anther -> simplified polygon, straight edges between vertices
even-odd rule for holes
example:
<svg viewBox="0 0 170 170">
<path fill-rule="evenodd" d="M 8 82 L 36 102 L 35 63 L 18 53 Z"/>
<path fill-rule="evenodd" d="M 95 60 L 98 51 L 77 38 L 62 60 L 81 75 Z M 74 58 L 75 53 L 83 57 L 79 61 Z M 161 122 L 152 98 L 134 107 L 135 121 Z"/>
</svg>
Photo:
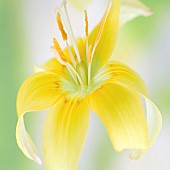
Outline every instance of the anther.
<svg viewBox="0 0 170 170">
<path fill-rule="evenodd" d="M 86 26 L 85 27 L 86 37 L 88 37 L 89 27 L 89 25 L 87 12 L 85 9 L 85 22 Z"/>
<path fill-rule="evenodd" d="M 67 41 L 66 40 L 68 39 L 67 34 L 64 29 L 64 28 L 63 24 L 61 20 L 61 16 L 60 13 L 57 13 L 57 14 L 56 18 L 59 29 L 62 35 L 63 40 Z"/>
<path fill-rule="evenodd" d="M 85 15 L 85 26 L 86 40 L 86 58 L 88 63 L 88 52 L 89 48 L 88 45 L 89 47 L 88 42 L 88 36 L 89 32 L 88 34 L 89 30 L 89 24 L 87 11 L 86 10 L 84 11 Z"/>
<path fill-rule="evenodd" d="M 55 38 L 53 38 L 54 49 L 53 47 L 52 49 L 55 54 L 57 59 L 62 65 L 66 65 L 67 61 L 65 56 L 59 44 Z"/>
<path fill-rule="evenodd" d="M 68 37 L 63 25 L 60 13 L 57 13 L 57 14 L 56 18 L 59 29 L 62 35 L 63 40 L 65 41 L 70 55 L 70 57 L 73 63 L 74 67 L 76 67 L 76 62 L 73 55 L 71 50 L 67 41 L 68 39 Z"/>
</svg>

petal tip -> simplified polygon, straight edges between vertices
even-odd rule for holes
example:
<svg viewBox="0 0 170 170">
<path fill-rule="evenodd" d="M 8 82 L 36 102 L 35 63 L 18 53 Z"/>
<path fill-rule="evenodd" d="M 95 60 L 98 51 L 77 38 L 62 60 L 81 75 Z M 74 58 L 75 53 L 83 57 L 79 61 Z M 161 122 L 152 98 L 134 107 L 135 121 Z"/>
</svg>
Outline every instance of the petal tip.
<svg viewBox="0 0 170 170">
<path fill-rule="evenodd" d="M 35 161 L 38 165 L 42 165 L 42 163 L 41 159 L 37 157 Z"/>
</svg>

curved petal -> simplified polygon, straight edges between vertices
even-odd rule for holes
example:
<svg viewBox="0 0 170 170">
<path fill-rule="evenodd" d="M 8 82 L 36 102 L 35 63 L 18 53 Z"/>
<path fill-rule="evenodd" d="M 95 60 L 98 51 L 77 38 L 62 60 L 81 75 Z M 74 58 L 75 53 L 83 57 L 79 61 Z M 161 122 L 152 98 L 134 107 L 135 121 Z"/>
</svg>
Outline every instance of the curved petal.
<svg viewBox="0 0 170 170">
<path fill-rule="evenodd" d="M 98 67 L 96 69 L 103 65 L 111 56 L 116 43 L 118 31 L 119 19 L 120 1 L 121 0 L 112 0 L 112 5 L 106 20 L 103 31 L 101 37 L 100 41 L 95 51 L 95 54 L 94 54 L 92 69 L 94 69 L 93 66 Z M 101 21 L 94 29 L 89 36 L 89 45 L 91 44 L 93 47 L 100 27 Z"/>
<path fill-rule="evenodd" d="M 150 148 L 157 138 L 159 134 L 160 130 L 162 126 L 162 117 L 160 111 L 158 109 L 150 99 L 142 95 L 141 96 L 144 100 L 146 105 L 146 109 L 147 121 L 149 136 L 149 145 L 147 149 L 145 150 L 136 150 L 131 153 L 130 156 L 131 159 L 137 159 L 143 155 L 147 150 L 148 149 Z"/>
<path fill-rule="evenodd" d="M 57 99 L 59 95 L 59 89 L 58 91 L 59 85 L 59 81 L 58 83 L 57 75 L 52 73 L 40 72 L 42 73 L 37 73 L 33 75 L 24 82 L 19 91 L 17 99 L 17 106 L 18 120 L 16 129 L 16 133 L 17 143 L 20 148 L 27 157 L 37 162 L 38 163 L 40 163 L 40 160 L 38 156 L 37 151 L 34 144 L 33 143 L 26 130 L 25 129 L 24 120 L 23 118 L 25 113 L 27 112 L 43 110 L 51 106 Z"/>
<path fill-rule="evenodd" d="M 110 75 L 111 77 L 111 79 L 109 81 L 113 83 L 117 83 L 121 84 L 126 87 L 131 88 L 135 90 L 136 90 L 142 94 L 146 96 L 148 96 L 148 93 L 145 85 L 143 81 L 138 74 L 133 71 L 132 69 L 125 65 L 118 62 L 114 62 L 110 61 L 106 66 L 106 71 L 105 75 Z"/>
<path fill-rule="evenodd" d="M 149 143 L 148 148 L 147 148 L 144 150 L 136 150 L 129 156 L 133 159 L 137 159 L 145 153 L 151 146 L 155 141 L 158 136 L 159 133 L 162 125 L 162 119 L 160 111 L 158 109 L 150 99 L 149 99 L 145 84 L 144 83 L 138 74 L 137 74 L 132 70 L 129 67 L 117 62 L 109 62 L 107 66 L 108 66 L 108 70 L 107 74 L 109 74 L 111 75 L 111 79 L 108 81 L 112 83 L 117 83 L 126 88 L 132 91 L 136 91 L 140 97 L 144 100 L 143 105 L 145 102 L 145 110 L 146 114 L 147 124 L 149 135 Z"/>
<path fill-rule="evenodd" d="M 72 99 L 68 100 L 62 98 L 59 102 L 57 102 L 55 106 L 51 108 L 51 109 L 47 116 L 45 124 L 43 130 L 43 149 L 45 160 L 45 162 L 47 170 L 75 170 L 77 169 L 77 165 L 82 147 L 87 134 L 89 118 L 89 108 L 88 104 L 86 100 L 82 100 L 80 101 L 76 99 Z"/>
<path fill-rule="evenodd" d="M 41 164 L 41 159 L 39 158 L 37 149 L 35 145 L 27 132 L 25 128 L 24 119 L 22 115 L 18 120 L 16 130 L 16 135 L 17 143 L 19 147 L 25 155 L 26 156 L 30 159 L 34 161 L 39 164 Z"/>
<path fill-rule="evenodd" d="M 120 85 L 116 84 L 107 84 L 102 87 L 94 92 L 91 96 L 91 106 L 94 112 L 96 112 L 103 122 L 109 134 L 111 140 L 114 147 L 117 151 L 121 151 L 124 149 L 130 149 L 134 148 L 139 149 L 146 149 L 148 146 L 148 131 L 141 100 L 138 94 L 133 91 L 129 90 L 128 90 Z"/>
<path fill-rule="evenodd" d="M 122 25 L 135 18 L 139 16 L 150 16 L 152 13 L 152 11 L 141 2 L 138 0 L 121 0 L 120 16 L 120 24 Z"/>
</svg>

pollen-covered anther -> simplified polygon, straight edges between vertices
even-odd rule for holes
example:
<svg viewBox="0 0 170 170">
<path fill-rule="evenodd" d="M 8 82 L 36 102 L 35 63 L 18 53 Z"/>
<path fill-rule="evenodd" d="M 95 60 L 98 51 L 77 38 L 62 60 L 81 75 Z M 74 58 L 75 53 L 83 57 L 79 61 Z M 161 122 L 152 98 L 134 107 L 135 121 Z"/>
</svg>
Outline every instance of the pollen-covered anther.
<svg viewBox="0 0 170 170">
<path fill-rule="evenodd" d="M 54 49 L 53 47 L 52 50 L 54 52 L 55 56 L 58 61 L 59 62 L 63 65 L 66 65 L 67 63 L 67 61 L 65 55 L 62 50 L 59 44 L 56 39 L 57 38 L 53 38 Z"/>
<path fill-rule="evenodd" d="M 64 28 L 61 17 L 60 13 L 57 13 L 57 14 L 56 18 L 59 29 L 62 35 L 63 40 L 65 40 L 65 42 L 68 38 L 67 34 L 64 29 Z"/>
<path fill-rule="evenodd" d="M 85 25 L 86 23 L 85 29 L 86 37 L 88 37 L 89 28 L 88 15 L 86 9 L 85 12 Z"/>
</svg>

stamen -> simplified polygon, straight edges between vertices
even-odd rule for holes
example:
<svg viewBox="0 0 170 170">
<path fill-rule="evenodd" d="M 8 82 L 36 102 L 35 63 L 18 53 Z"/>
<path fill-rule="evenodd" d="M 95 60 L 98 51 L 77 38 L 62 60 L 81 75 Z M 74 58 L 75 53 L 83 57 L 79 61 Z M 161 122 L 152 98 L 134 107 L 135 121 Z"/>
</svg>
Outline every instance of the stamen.
<svg viewBox="0 0 170 170">
<path fill-rule="evenodd" d="M 66 65 L 67 62 L 66 57 L 63 52 L 59 44 L 55 38 L 53 38 L 54 48 L 52 48 L 53 51 L 56 55 L 57 60 L 63 65 Z"/>
<path fill-rule="evenodd" d="M 68 38 L 63 26 L 61 19 L 61 17 L 60 13 L 57 13 L 56 19 L 58 24 L 59 29 L 62 35 L 63 40 L 65 40 L 65 42 Z"/>
<path fill-rule="evenodd" d="M 72 72 L 69 66 L 67 65 L 69 64 L 66 65 L 69 72 L 71 76 L 77 85 L 78 85 L 78 82 L 75 76 Z"/>
<path fill-rule="evenodd" d="M 55 56 L 58 62 L 63 65 L 66 65 L 66 62 L 61 59 L 60 55 L 57 50 L 53 47 L 51 47 L 51 49 Z"/>
<path fill-rule="evenodd" d="M 92 63 L 91 62 L 92 56 L 92 45 L 90 45 L 88 51 L 88 64 Z"/>
<path fill-rule="evenodd" d="M 51 47 L 51 49 L 54 53 L 56 58 L 59 63 L 66 66 L 70 74 L 74 80 L 77 85 L 77 80 L 75 78 L 74 73 L 78 79 L 78 81 L 79 81 L 81 85 L 83 85 L 83 81 L 81 79 L 79 75 L 71 64 L 66 61 L 67 60 L 62 57 L 66 57 L 65 56 L 60 47 L 56 39 L 54 37 L 53 41 L 54 40 L 55 47 Z M 74 74 L 71 73 L 73 72 Z"/>
<path fill-rule="evenodd" d="M 102 19 L 98 34 L 96 39 L 94 47 L 95 46 L 96 48 L 98 44 L 102 35 L 103 29 L 104 31 L 104 26 L 107 19 L 107 17 L 109 13 L 110 9 L 112 5 L 112 0 L 108 5 L 108 6 Z"/>
<path fill-rule="evenodd" d="M 85 20 L 86 28 L 85 26 L 86 37 L 88 37 L 89 27 L 89 25 L 87 12 L 85 9 Z"/>
<path fill-rule="evenodd" d="M 69 45 L 67 41 L 66 42 L 67 48 L 71 59 L 73 63 L 74 67 L 76 67 L 76 62 L 72 52 Z"/>
<path fill-rule="evenodd" d="M 83 82 L 78 74 L 74 68 L 75 67 L 71 67 L 73 66 L 69 63 L 63 60 L 63 59 L 60 55 L 62 54 L 58 52 L 61 50 L 57 51 L 56 48 L 52 47 L 51 48 L 51 49 L 54 53 L 56 58 L 59 63 L 66 66 L 70 74 L 74 80 L 77 85 L 77 82 L 76 77 L 77 77 L 79 82 L 80 82 L 81 85 L 83 85 Z"/>
<path fill-rule="evenodd" d="M 72 29 L 68 14 L 67 10 L 66 5 L 63 5 L 65 13 L 65 15 L 63 15 L 64 19 L 63 21 L 64 21 L 67 31 L 70 37 L 70 39 L 72 42 L 72 44 L 74 48 L 77 58 L 77 59 L 80 64 L 81 60 L 79 52 L 75 39 Z"/>
<path fill-rule="evenodd" d="M 87 12 L 85 9 L 85 26 L 86 40 L 86 58 L 88 63 L 88 49 L 89 51 L 88 43 L 88 39 L 89 25 Z"/>
<path fill-rule="evenodd" d="M 67 63 L 67 67 L 69 67 L 74 73 L 77 77 L 81 85 L 83 85 L 83 82 L 81 78 L 77 72 L 72 66 L 71 64 Z"/>
<path fill-rule="evenodd" d="M 88 86 L 90 84 L 91 74 L 91 65 L 92 61 L 91 63 L 92 57 L 92 45 L 90 45 L 88 51 L 88 61 L 87 59 L 88 65 Z"/>
<path fill-rule="evenodd" d="M 63 40 L 66 41 L 67 48 L 71 59 L 73 63 L 74 67 L 76 67 L 76 62 L 73 55 L 71 50 L 67 41 L 68 39 L 67 33 L 65 32 L 64 27 L 62 22 L 60 13 L 58 12 L 56 17 L 58 26 L 60 31 L 62 35 Z"/>
</svg>

